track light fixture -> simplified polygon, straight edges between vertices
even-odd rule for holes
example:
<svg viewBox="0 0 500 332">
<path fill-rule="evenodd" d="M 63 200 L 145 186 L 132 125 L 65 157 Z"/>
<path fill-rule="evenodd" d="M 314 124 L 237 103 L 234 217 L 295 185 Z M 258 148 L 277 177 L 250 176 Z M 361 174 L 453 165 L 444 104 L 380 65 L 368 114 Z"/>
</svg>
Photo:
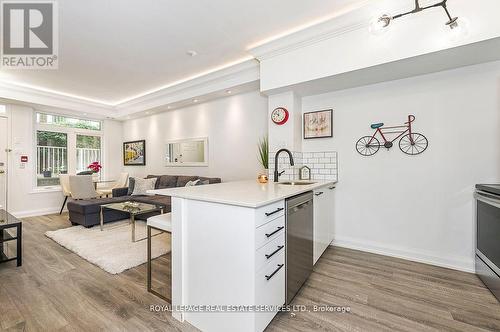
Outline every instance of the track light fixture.
<svg viewBox="0 0 500 332">
<path fill-rule="evenodd" d="M 415 0 L 415 8 L 412 10 L 401 14 L 393 15 L 395 16 L 383 15 L 376 19 L 371 22 L 370 30 L 375 33 L 388 27 L 393 20 L 412 14 L 415 14 L 425 10 L 437 7 L 442 7 L 444 10 L 449 20 L 445 24 L 452 30 L 458 28 L 458 17 L 452 17 L 447 7 L 447 0 L 443 0 L 437 3 L 430 5 L 422 7 L 420 5 L 419 0 Z"/>
</svg>

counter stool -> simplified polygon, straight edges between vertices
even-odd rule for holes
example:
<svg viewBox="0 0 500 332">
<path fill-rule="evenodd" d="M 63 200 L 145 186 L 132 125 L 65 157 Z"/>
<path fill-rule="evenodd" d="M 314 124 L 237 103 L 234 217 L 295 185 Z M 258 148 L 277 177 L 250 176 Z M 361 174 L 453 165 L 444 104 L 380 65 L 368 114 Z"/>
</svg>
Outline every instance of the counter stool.
<svg viewBox="0 0 500 332">
<path fill-rule="evenodd" d="M 158 230 L 158 231 L 171 233 L 172 226 L 171 217 L 171 213 L 167 213 L 154 216 L 147 219 L 147 291 L 155 295 L 168 302 L 172 302 L 164 296 L 152 289 L 152 256 L 151 252 L 152 244 L 152 229 Z"/>
</svg>

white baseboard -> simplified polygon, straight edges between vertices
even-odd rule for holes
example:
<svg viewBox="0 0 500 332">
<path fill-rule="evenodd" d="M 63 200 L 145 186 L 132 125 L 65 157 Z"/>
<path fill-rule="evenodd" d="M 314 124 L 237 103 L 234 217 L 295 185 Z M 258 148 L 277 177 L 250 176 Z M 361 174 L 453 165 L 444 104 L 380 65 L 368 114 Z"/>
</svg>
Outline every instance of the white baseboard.
<svg viewBox="0 0 500 332">
<path fill-rule="evenodd" d="M 446 257 L 436 256 L 435 254 L 418 250 L 404 248 L 400 248 L 393 246 L 387 246 L 372 242 L 361 241 L 356 239 L 343 237 L 344 238 L 335 238 L 331 245 L 368 252 L 402 259 L 448 268 L 465 272 L 474 273 L 475 271 L 474 262 L 473 258 L 469 259 L 461 257 Z"/>
<path fill-rule="evenodd" d="M 60 208 L 53 207 L 51 208 L 47 208 L 36 210 L 25 211 L 11 212 L 10 213 L 17 218 L 23 218 L 40 216 L 59 213 L 60 212 Z M 67 211 L 66 207 L 63 211 L 63 212 L 67 212 Z"/>
</svg>

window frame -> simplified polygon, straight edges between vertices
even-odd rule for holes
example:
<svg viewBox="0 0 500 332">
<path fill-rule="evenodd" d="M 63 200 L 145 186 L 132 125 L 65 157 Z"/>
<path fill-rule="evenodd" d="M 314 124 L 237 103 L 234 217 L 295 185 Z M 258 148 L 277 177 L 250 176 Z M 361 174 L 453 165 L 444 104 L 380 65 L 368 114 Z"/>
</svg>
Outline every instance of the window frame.
<svg viewBox="0 0 500 332">
<path fill-rule="evenodd" d="M 75 132 L 74 141 L 75 144 L 74 149 L 75 166 L 74 170 L 76 173 L 77 159 L 76 153 L 77 147 L 77 136 L 88 136 L 99 137 L 100 139 L 100 154 L 101 154 L 100 158 L 100 162 L 103 167 L 104 163 L 104 156 L 103 145 L 104 147 L 103 140 L 103 136 L 99 131 L 99 134 L 96 134 L 94 130 L 89 130 L 93 133 L 83 133 L 79 131 Z M 102 176 L 102 171 L 100 171 L 99 173 L 100 179 Z M 102 128 L 102 123 L 101 126 Z"/>
<path fill-rule="evenodd" d="M 33 116 L 33 151 L 34 161 L 32 171 L 32 184 L 34 192 L 45 191 L 57 191 L 61 190 L 60 184 L 56 185 L 38 186 L 37 179 L 37 170 L 36 165 L 38 161 L 37 158 L 37 131 L 46 131 L 64 133 L 67 135 L 67 166 L 68 174 L 75 174 L 77 162 L 76 164 L 77 135 L 95 136 L 100 138 L 101 142 L 101 165 L 105 166 L 105 150 L 104 121 L 95 119 L 86 119 L 88 120 L 101 122 L 100 130 L 96 130 L 79 128 L 68 127 L 51 124 L 37 123 L 37 113 L 41 113 L 47 115 L 64 116 L 81 119 L 72 115 L 59 114 L 55 113 L 34 111 Z M 101 178 L 105 176 L 104 167 L 100 174 Z"/>
</svg>

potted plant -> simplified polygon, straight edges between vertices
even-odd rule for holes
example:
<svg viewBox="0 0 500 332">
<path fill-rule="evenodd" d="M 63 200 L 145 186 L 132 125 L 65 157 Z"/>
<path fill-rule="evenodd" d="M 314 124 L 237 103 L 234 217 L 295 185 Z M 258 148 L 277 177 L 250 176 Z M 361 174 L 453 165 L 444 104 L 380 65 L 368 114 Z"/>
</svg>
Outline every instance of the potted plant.
<svg viewBox="0 0 500 332">
<path fill-rule="evenodd" d="M 260 174 L 258 178 L 259 182 L 263 183 L 267 183 L 269 174 L 269 143 L 268 136 L 264 136 L 258 143 L 258 159 L 264 170 L 263 174 Z"/>
<path fill-rule="evenodd" d="M 86 168 L 88 169 L 93 173 L 95 174 L 99 172 L 102 168 L 102 167 L 98 161 L 94 162 L 93 162 Z"/>
<path fill-rule="evenodd" d="M 43 170 L 42 173 L 44 178 L 51 178 L 52 176 L 52 170 L 49 166 L 49 168 Z"/>
<path fill-rule="evenodd" d="M 102 168 L 102 167 L 98 161 L 94 161 L 96 162 L 92 162 L 89 166 L 88 164 L 87 170 L 88 169 L 94 174 L 92 174 L 95 179 L 99 178 L 98 177 L 98 174 Z"/>
</svg>

